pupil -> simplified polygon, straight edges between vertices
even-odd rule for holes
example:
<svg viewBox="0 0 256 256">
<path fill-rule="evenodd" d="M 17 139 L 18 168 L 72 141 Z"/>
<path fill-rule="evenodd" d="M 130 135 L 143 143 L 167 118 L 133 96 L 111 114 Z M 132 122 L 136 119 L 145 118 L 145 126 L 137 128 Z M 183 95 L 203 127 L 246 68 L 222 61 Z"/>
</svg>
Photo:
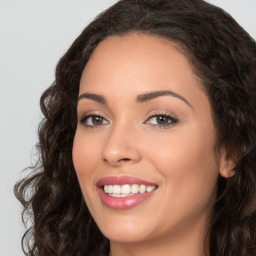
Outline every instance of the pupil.
<svg viewBox="0 0 256 256">
<path fill-rule="evenodd" d="M 93 117 L 92 120 L 93 124 L 98 125 L 98 124 L 102 124 L 102 118 L 97 116 Z"/>
<path fill-rule="evenodd" d="M 158 124 L 168 124 L 168 118 L 164 116 L 160 116 L 156 118 L 158 119 L 157 120 Z"/>
</svg>

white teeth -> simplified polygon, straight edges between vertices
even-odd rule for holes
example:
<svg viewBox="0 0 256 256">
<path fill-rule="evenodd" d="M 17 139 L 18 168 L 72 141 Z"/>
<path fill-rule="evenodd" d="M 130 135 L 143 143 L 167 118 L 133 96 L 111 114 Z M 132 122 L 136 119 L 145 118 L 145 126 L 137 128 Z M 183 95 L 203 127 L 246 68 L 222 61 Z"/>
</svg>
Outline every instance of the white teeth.
<svg viewBox="0 0 256 256">
<path fill-rule="evenodd" d="M 124 197 L 129 196 L 134 194 L 130 194 L 126 195 L 128 194 L 124 194 L 120 193 L 122 194 L 108 194 L 111 195 L 113 197 Z"/>
<path fill-rule="evenodd" d="M 108 193 L 113 193 L 113 186 L 112 185 L 108 185 Z M 105 187 L 105 186 L 104 185 L 104 187 Z"/>
<path fill-rule="evenodd" d="M 106 185 L 104 187 L 104 192 L 107 193 L 108 193 L 108 189 L 109 187 L 110 186 Z"/>
<path fill-rule="evenodd" d="M 121 188 L 121 193 L 124 194 L 130 194 L 130 189 L 131 191 L 130 185 L 126 184 L 124 185 L 122 185 Z"/>
<path fill-rule="evenodd" d="M 144 185 L 140 185 L 139 192 L 141 193 L 145 193 L 146 191 L 146 186 Z"/>
<path fill-rule="evenodd" d="M 154 190 L 155 188 L 155 186 L 147 186 L 146 191 L 146 192 L 150 192 Z"/>
<path fill-rule="evenodd" d="M 120 194 L 110 194 L 114 197 L 121 197 Z"/>
<path fill-rule="evenodd" d="M 112 193 L 115 194 L 120 194 L 121 190 L 121 187 L 118 185 L 113 185 L 113 189 Z"/>
<path fill-rule="evenodd" d="M 139 185 L 137 184 L 133 184 L 131 187 L 131 192 L 134 193 L 138 193 L 139 189 Z"/>
<path fill-rule="evenodd" d="M 136 184 L 128 185 L 130 184 L 127 184 L 123 185 L 104 185 L 104 189 L 103 187 L 105 193 L 111 195 L 109 196 L 118 197 L 124 197 L 133 195 L 139 193 L 144 193 L 154 191 L 152 190 L 156 189 L 156 186 L 147 186 L 143 184 L 140 185 Z"/>
</svg>

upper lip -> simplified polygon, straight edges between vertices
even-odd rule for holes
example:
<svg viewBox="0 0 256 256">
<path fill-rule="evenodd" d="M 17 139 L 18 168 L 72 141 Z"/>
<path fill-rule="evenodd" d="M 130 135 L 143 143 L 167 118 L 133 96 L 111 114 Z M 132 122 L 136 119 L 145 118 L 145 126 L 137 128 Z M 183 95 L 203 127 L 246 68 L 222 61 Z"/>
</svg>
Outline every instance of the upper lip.
<svg viewBox="0 0 256 256">
<path fill-rule="evenodd" d="M 147 186 L 156 186 L 156 184 L 142 179 L 130 176 L 106 176 L 108 177 L 104 177 L 98 180 L 96 184 L 99 187 L 101 187 L 105 185 L 116 185 L 133 184 L 143 184 Z"/>
</svg>

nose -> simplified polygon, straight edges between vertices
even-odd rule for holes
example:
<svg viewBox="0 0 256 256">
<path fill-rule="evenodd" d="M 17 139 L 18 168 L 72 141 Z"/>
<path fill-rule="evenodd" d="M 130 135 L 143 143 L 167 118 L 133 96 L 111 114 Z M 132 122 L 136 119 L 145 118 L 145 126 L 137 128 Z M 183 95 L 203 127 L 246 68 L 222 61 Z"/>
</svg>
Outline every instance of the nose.
<svg viewBox="0 0 256 256">
<path fill-rule="evenodd" d="M 141 157 L 141 156 L 138 145 L 139 142 L 132 129 L 128 129 L 123 127 L 116 127 L 109 131 L 109 132 L 105 141 L 105 143 L 102 150 L 102 160 L 109 165 L 113 166 L 118 166 L 126 164 L 135 163 L 140 161 Z"/>
</svg>

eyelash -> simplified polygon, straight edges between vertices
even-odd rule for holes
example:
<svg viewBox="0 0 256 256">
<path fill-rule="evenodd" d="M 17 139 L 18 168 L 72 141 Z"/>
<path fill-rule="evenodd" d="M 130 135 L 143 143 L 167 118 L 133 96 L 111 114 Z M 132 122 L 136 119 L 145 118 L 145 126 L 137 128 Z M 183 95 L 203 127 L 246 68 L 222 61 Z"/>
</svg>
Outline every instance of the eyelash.
<svg viewBox="0 0 256 256">
<path fill-rule="evenodd" d="M 168 122 L 167 124 L 150 124 L 154 127 L 167 128 L 176 124 L 177 122 L 178 124 L 178 119 L 171 116 L 167 114 L 156 114 L 152 115 L 143 123 L 148 124 L 149 124 L 149 120 L 150 120 L 153 118 L 158 118 L 162 117 L 167 118 Z M 108 122 L 107 124 L 109 124 L 109 121 L 108 121 L 103 117 L 101 115 L 95 114 L 88 114 L 90 115 L 85 115 L 80 119 L 80 123 L 84 125 L 85 127 L 90 128 L 98 128 L 103 125 L 107 125 L 105 124 L 91 125 L 86 124 L 86 120 L 87 122 L 89 118 L 91 118 L 96 117 L 101 118 L 102 122 L 106 121 Z"/>
<path fill-rule="evenodd" d="M 80 119 L 80 123 L 84 125 L 85 127 L 90 128 L 97 128 L 102 125 L 106 125 L 106 124 L 90 125 L 86 124 L 86 120 L 87 122 L 89 118 L 98 117 L 102 119 L 104 123 L 104 119 L 106 122 L 106 119 L 100 115 L 96 114 L 88 114 L 90 115 L 85 115 Z M 108 120 L 107 122 L 109 123 Z"/>
<path fill-rule="evenodd" d="M 174 125 L 178 122 L 178 119 L 171 116 L 172 115 L 166 114 L 162 114 L 158 113 L 160 114 L 155 114 L 150 116 L 146 121 L 145 123 L 148 123 L 149 120 L 153 118 L 158 118 L 162 117 L 167 118 L 168 122 L 167 124 L 152 124 L 152 126 L 157 127 L 163 128 L 167 128 Z"/>
</svg>

